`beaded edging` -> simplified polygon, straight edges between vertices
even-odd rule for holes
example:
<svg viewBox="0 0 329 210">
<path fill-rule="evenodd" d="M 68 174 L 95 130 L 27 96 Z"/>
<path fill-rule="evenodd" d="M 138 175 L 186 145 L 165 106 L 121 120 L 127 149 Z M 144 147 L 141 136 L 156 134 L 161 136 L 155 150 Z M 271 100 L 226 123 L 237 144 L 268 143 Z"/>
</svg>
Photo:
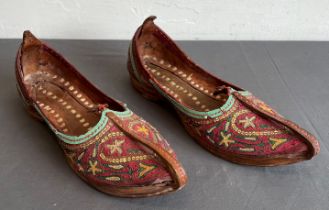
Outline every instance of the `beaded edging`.
<svg viewBox="0 0 329 210">
<path fill-rule="evenodd" d="M 47 119 L 40 110 L 37 105 L 34 104 L 34 107 L 43 118 L 51 129 L 56 135 L 59 139 L 68 144 L 74 144 L 74 145 L 83 143 L 89 140 L 95 136 L 106 127 L 107 124 L 109 119 L 106 115 L 106 113 L 111 112 L 115 114 L 119 117 L 128 117 L 132 115 L 132 111 L 127 108 L 124 112 L 119 112 L 108 109 L 103 109 L 101 117 L 98 123 L 90 130 L 86 133 L 79 136 L 75 136 L 67 135 L 63 133 L 58 131 Z"/>
</svg>

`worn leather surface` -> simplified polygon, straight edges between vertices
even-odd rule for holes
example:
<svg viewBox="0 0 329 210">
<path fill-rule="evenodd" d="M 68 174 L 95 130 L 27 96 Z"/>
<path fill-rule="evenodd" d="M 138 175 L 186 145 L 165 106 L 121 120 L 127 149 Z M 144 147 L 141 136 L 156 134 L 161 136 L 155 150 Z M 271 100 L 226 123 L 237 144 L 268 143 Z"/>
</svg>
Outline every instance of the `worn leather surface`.
<svg viewBox="0 0 329 210">
<path fill-rule="evenodd" d="M 178 111 L 180 117 L 189 134 L 194 138 L 204 147 L 213 153 L 225 159 L 241 164 L 270 166 L 293 163 L 312 158 L 318 153 L 320 148 L 318 142 L 314 136 L 297 125 L 283 117 L 269 106 L 254 96 L 246 97 L 240 95 L 244 90 L 209 73 L 193 62 L 179 48 L 153 21 L 156 18 L 152 16 L 146 19 L 140 28 L 136 32 L 132 42 L 128 65 L 133 84 L 145 97 L 154 100 L 160 100 L 164 97 L 170 101 Z M 196 119 L 194 115 L 199 112 L 209 116 L 206 120 Z M 221 116 L 209 115 L 217 109 Z"/>
<path fill-rule="evenodd" d="M 175 154 L 167 142 L 154 127 L 135 114 L 122 103 L 108 97 L 94 86 L 60 55 L 36 38 L 29 32 L 25 32 L 22 44 L 17 55 L 16 72 L 19 92 L 28 111 L 35 117 L 47 123 L 56 135 L 71 168 L 85 181 L 99 190 L 112 195 L 127 197 L 136 197 L 158 195 L 179 189 L 185 185 L 187 178 L 184 170 L 178 161 Z"/>
<path fill-rule="evenodd" d="M 329 42 L 283 42 L 257 41 L 253 42 L 241 41 L 177 41 L 178 45 L 194 60 L 214 74 L 226 79 L 252 92 L 281 113 L 316 135 L 320 141 L 321 151 L 314 159 L 291 165 L 279 167 L 246 167 L 237 165 L 214 156 L 191 140 L 175 114 L 171 109 L 146 100 L 131 87 L 127 70 L 125 66 L 129 41 L 109 40 L 47 40 L 47 43 L 71 61 L 79 70 L 85 76 L 108 95 L 127 103 L 132 110 L 156 127 L 171 145 L 189 176 L 190 181 L 183 190 L 163 196 L 137 199 L 122 199 L 101 193 L 81 182 L 68 166 L 52 132 L 42 123 L 32 120 L 23 107 L 16 90 L 15 76 L 13 72 L 15 65 L 15 56 L 21 40 L 0 40 L 0 82 L 1 86 L 0 93 L 0 121 L 1 145 L 0 160 L 2 169 L 0 175 L 1 184 L 0 203 L 8 209 L 109 209 L 113 210 L 132 209 L 155 209 L 166 210 L 179 209 L 183 210 L 218 209 L 218 205 L 223 209 L 273 209 L 292 210 L 326 209 L 328 202 L 327 196 L 329 192 L 328 168 L 329 152 L 324 148 L 329 146 L 328 137 L 328 128 L 329 115 L 326 115 L 329 102 L 329 83 L 327 83 L 329 61 L 326 53 L 329 48 Z M 174 39 L 176 34 L 171 34 Z"/>
</svg>

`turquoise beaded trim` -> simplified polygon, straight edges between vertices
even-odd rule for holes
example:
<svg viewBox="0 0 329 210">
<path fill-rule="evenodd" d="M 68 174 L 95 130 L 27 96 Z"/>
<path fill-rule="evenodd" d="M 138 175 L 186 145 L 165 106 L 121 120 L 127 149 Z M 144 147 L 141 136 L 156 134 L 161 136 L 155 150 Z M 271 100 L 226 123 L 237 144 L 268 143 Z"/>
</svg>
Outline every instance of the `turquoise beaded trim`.
<svg viewBox="0 0 329 210">
<path fill-rule="evenodd" d="M 109 119 L 106 114 L 106 113 L 111 112 L 118 116 L 119 117 L 123 118 L 124 117 L 129 117 L 132 115 L 132 111 L 127 108 L 126 109 L 125 111 L 121 112 L 115 111 L 108 109 L 104 109 L 101 114 L 101 117 L 98 123 L 91 129 L 86 133 L 79 136 L 75 136 L 67 135 L 58 131 L 47 119 L 40 110 L 37 105 L 34 104 L 34 107 L 43 118 L 51 129 L 57 136 L 59 139 L 68 144 L 74 144 L 74 145 L 83 143 L 89 140 L 95 136 L 101 131 L 105 128 Z"/>
<path fill-rule="evenodd" d="M 160 94 L 167 98 L 176 108 L 185 114 L 191 117 L 199 119 L 214 118 L 221 116 L 224 112 L 226 112 L 231 109 L 235 101 L 235 99 L 232 94 L 228 97 L 227 101 L 219 108 L 206 112 L 202 112 L 191 109 L 179 103 L 175 100 L 169 96 L 152 81 L 150 79 L 151 84 L 160 92 Z M 246 96 L 251 94 L 250 92 L 246 91 L 238 91 L 241 94 Z M 237 91 L 231 88 L 231 89 L 232 92 Z"/>
</svg>

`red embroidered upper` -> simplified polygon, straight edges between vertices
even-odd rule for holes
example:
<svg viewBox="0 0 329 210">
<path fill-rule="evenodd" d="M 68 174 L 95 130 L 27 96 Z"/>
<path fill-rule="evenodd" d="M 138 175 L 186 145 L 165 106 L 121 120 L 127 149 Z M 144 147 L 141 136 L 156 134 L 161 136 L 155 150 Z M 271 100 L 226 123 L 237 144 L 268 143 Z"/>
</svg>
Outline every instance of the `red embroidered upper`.
<svg viewBox="0 0 329 210">
<path fill-rule="evenodd" d="M 173 179 L 162 159 L 151 149 L 140 143 L 128 135 L 111 120 L 109 120 L 106 126 L 97 136 L 78 146 L 74 146 L 62 143 L 63 147 L 71 165 L 80 176 L 99 185 L 140 186 L 145 186 L 153 184 L 166 183 L 173 182 Z M 128 117 L 120 117 L 121 123 L 129 128 L 130 132 L 134 133 L 140 137 L 152 142 L 165 150 L 172 155 L 176 159 L 176 155 L 167 142 L 159 133 L 155 128 L 141 118 L 134 114 Z"/>
<path fill-rule="evenodd" d="M 128 68 L 133 86 L 146 98 L 152 100 L 167 100 L 177 111 L 188 133 L 204 147 L 215 155 L 236 163 L 252 165 L 269 166 L 294 163 L 303 160 L 310 159 L 319 153 L 319 143 L 314 136 L 299 126 L 283 117 L 266 104 L 248 92 L 237 86 L 215 76 L 203 69 L 192 61 L 167 34 L 154 24 L 155 16 L 149 16 L 136 31 L 129 50 Z"/>
<path fill-rule="evenodd" d="M 233 154 L 250 155 L 257 157 L 263 157 L 282 154 L 303 154 L 307 153 L 308 147 L 306 143 L 284 126 L 258 114 L 237 100 L 234 100 L 234 103 L 230 110 L 223 113 L 223 115 L 213 119 L 198 120 L 190 117 L 179 111 L 182 120 L 192 136 L 197 136 L 202 142 L 210 147 L 214 147 L 220 151 L 229 152 Z M 256 103 L 266 111 L 276 115 L 280 115 L 263 102 L 252 95 L 248 96 L 248 98 Z"/>
</svg>

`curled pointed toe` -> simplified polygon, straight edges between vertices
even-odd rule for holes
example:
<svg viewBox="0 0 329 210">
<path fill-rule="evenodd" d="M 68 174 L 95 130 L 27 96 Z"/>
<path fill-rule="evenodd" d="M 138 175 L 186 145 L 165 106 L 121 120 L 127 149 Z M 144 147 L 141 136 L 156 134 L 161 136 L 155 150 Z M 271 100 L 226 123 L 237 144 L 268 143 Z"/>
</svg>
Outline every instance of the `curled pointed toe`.
<svg viewBox="0 0 329 210">
<path fill-rule="evenodd" d="M 186 184 L 187 178 L 185 172 L 171 147 L 155 128 L 135 114 L 124 104 L 107 96 L 93 85 L 59 54 L 36 38 L 32 33 L 26 31 L 17 55 L 16 68 L 17 88 L 24 104 L 30 114 L 39 120 L 46 122 L 56 136 L 70 166 L 78 176 L 90 185 L 103 192 L 112 195 L 124 197 L 143 197 L 163 194 L 181 189 Z"/>
<path fill-rule="evenodd" d="M 151 16 L 145 20 L 137 30 L 130 45 L 127 65 L 132 84 L 145 98 L 157 101 L 164 100 L 170 103 L 176 111 L 188 133 L 201 145 L 210 152 L 224 159 L 235 163 L 260 166 L 272 166 L 289 164 L 310 159 L 319 153 L 319 144 L 314 136 L 296 124 L 282 116 L 265 103 L 247 91 L 211 74 L 196 64 L 171 40 L 169 36 L 154 23 L 155 17 Z"/>
</svg>

